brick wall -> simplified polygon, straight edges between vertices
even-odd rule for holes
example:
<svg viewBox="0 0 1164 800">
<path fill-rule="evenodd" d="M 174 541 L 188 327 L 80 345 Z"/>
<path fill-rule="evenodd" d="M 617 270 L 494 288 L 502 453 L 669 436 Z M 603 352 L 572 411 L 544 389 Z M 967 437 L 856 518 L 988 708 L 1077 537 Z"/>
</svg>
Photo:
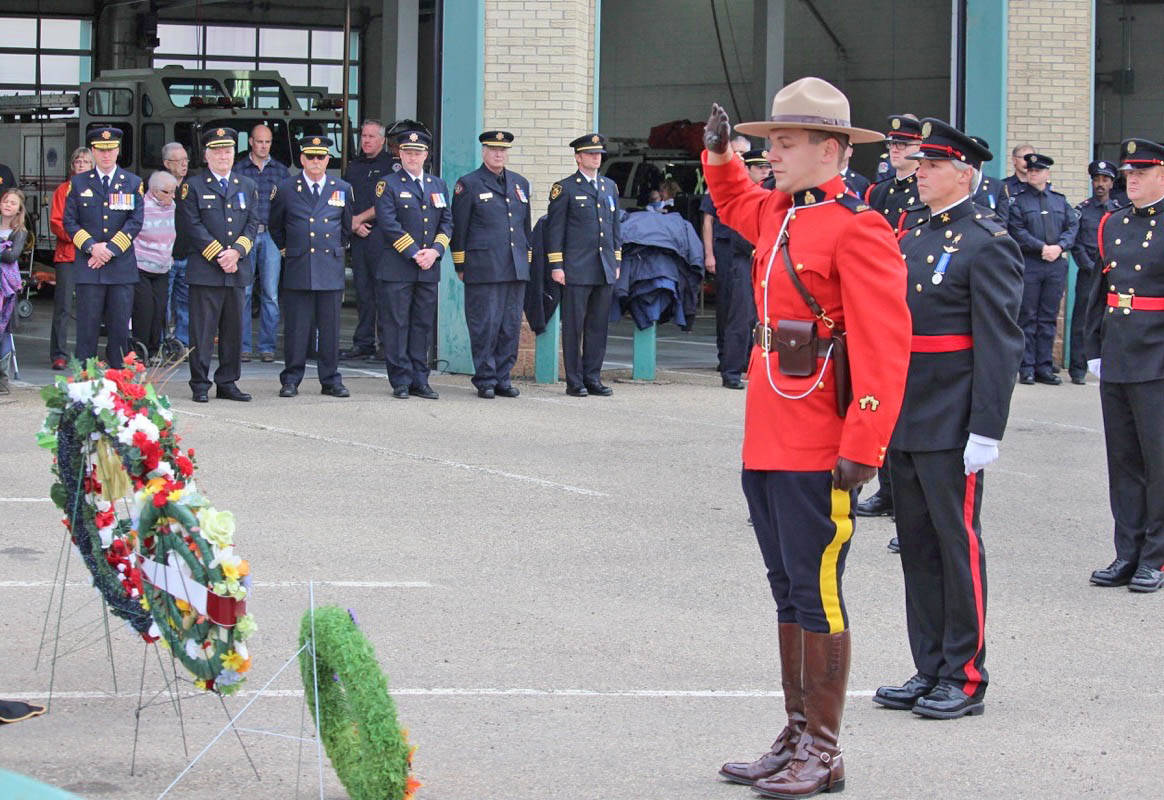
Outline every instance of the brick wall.
<svg viewBox="0 0 1164 800">
<path fill-rule="evenodd" d="M 485 0 L 484 107 L 484 127 L 510 130 L 516 135 L 508 166 L 529 179 L 533 196 L 531 210 L 534 222 L 545 212 L 551 184 L 577 169 L 567 142 L 593 129 L 593 113 L 596 12 L 594 0 Z M 533 376 L 534 337 L 524 324 L 514 376 Z"/>
<path fill-rule="evenodd" d="M 1016 144 L 1027 143 L 1056 160 L 1050 176 L 1055 186 L 1074 206 L 1091 194 L 1086 168 L 1091 159 L 1092 128 L 1091 85 L 1092 0 L 1012 0 L 1009 4 L 1007 128 L 1008 140 L 1005 147 L 998 147 L 999 156 L 1005 159 L 1007 175 L 1011 173 L 1009 152 Z"/>
</svg>

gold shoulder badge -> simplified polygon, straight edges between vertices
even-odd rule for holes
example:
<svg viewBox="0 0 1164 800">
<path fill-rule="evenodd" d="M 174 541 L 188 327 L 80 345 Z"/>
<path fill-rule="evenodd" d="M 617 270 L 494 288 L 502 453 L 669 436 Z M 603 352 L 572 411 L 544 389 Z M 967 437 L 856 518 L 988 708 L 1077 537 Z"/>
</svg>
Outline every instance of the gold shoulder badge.
<svg viewBox="0 0 1164 800">
<path fill-rule="evenodd" d="M 386 181 L 382 180 L 377 183 L 375 190 L 375 194 L 377 198 L 381 197 L 385 191 L 386 185 Z"/>
<path fill-rule="evenodd" d="M 863 204 L 856 205 L 856 212 L 861 212 L 869 210 L 871 208 L 867 205 Z"/>
<path fill-rule="evenodd" d="M 873 395 L 868 395 L 859 399 L 858 403 L 861 410 L 867 410 L 875 412 L 880 405 L 880 401 L 876 399 Z"/>
<path fill-rule="evenodd" d="M 997 237 L 1006 236 L 1008 232 L 1004 229 L 1001 229 L 994 232 L 992 236 Z"/>
<path fill-rule="evenodd" d="M 137 192 L 140 196 L 144 196 L 144 183 L 140 182 L 139 183 L 137 191 Z"/>
<path fill-rule="evenodd" d="M 550 199 L 553 200 L 562 194 L 563 188 L 560 183 L 554 183 L 551 189 L 550 195 Z"/>
<path fill-rule="evenodd" d="M 271 190 L 270 197 L 271 200 L 275 199 L 277 192 L 277 186 L 273 185 Z"/>
<path fill-rule="evenodd" d="M 189 187 L 188 183 L 183 182 L 180 195 L 182 200 L 186 199 L 189 191 Z"/>
</svg>

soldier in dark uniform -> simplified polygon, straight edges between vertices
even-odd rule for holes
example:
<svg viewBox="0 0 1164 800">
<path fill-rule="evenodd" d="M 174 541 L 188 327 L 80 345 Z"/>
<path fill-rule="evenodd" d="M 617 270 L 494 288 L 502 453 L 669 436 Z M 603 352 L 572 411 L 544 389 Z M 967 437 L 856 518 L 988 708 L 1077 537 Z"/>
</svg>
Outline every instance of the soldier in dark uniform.
<svg viewBox="0 0 1164 800">
<path fill-rule="evenodd" d="M 249 402 L 251 395 L 240 390 L 236 383 L 241 373 L 241 332 L 245 301 L 245 287 L 253 283 L 253 262 L 250 255 L 259 224 L 254 214 L 257 192 L 253 181 L 232 171 L 238 132 L 228 128 L 207 129 L 202 138 L 206 168 L 188 177 L 181 187 L 178 209 L 189 243 L 187 279 L 189 285 L 190 333 L 193 350 L 190 356 L 190 384 L 195 402 L 208 402 L 210 360 L 217 334 L 219 365 L 213 376 L 217 398 Z"/>
<path fill-rule="evenodd" d="M 352 270 L 357 303 L 357 323 L 353 336 L 351 349 L 341 351 L 340 357 L 346 359 L 366 357 L 371 361 L 375 356 L 379 328 L 376 292 L 377 281 L 375 260 L 379 257 L 381 244 L 375 233 L 375 186 L 384 177 L 392 173 L 394 165 L 392 154 L 385 150 L 385 128 L 378 120 L 368 119 L 363 122 L 360 136 L 361 154 L 349 162 L 344 178 L 352 187 L 355 211 L 350 250 Z"/>
<path fill-rule="evenodd" d="M 72 238 L 75 248 L 74 266 L 77 325 L 76 357 L 82 362 L 96 355 L 100 327 L 104 321 L 107 335 L 106 360 L 111 367 L 120 368 L 124 354 L 128 351 L 129 324 L 132 312 L 134 287 L 139 277 L 132 240 L 141 230 L 144 214 L 142 181 L 139 177 L 120 168 L 117 163 L 123 131 L 109 127 L 92 130 L 89 135 L 95 165 L 94 169 L 71 177 L 63 215 L 63 227 Z"/>
<path fill-rule="evenodd" d="M 529 279 L 532 254 L 530 244 L 531 222 L 529 182 L 522 176 L 505 167 L 515 137 L 509 131 L 489 130 L 480 135 L 483 163 L 478 169 L 461 177 L 455 185 L 452 203 L 453 232 L 451 249 L 455 269 L 465 288 L 465 313 L 468 326 L 475 373 L 472 380 L 481 398 L 517 397 L 520 391 L 511 384 L 510 372 L 517 356 L 526 283 Z"/>
<path fill-rule="evenodd" d="M 1112 201 L 1110 195 L 1116 175 L 1116 165 L 1112 162 L 1101 160 L 1089 163 L 1088 170 L 1093 189 L 1093 195 L 1074 207 L 1079 217 L 1079 231 L 1071 251 L 1077 268 L 1075 289 L 1070 332 L 1070 353 L 1069 374 L 1073 384 L 1082 385 L 1086 384 L 1087 361 L 1085 337 L 1087 307 L 1091 291 L 1091 285 L 1096 277 L 1095 265 L 1098 260 L 1098 227 L 1101 219 L 1108 213 L 1118 209 L 1118 205 Z"/>
<path fill-rule="evenodd" d="M 434 328 L 441 257 L 450 244 L 452 220 L 445 181 L 423 171 L 432 139 L 425 131 L 405 130 L 397 134 L 402 169 L 376 183 L 376 217 L 382 252 L 377 267 L 379 311 L 387 370 L 395 398 L 407 399 L 410 394 L 426 399 L 438 399 L 439 394 L 428 385 L 428 355 Z"/>
<path fill-rule="evenodd" d="M 1080 220 L 1063 195 L 1048 187 L 1049 171 L 1054 162 L 1049 156 L 1030 152 L 1027 156 L 1027 187 L 1008 204 L 1007 229 L 1023 251 L 1024 263 L 1024 293 L 1019 319 L 1026 341 L 1024 356 L 1019 371 L 1019 382 L 1026 384 L 1041 383 L 1051 385 L 1061 384 L 1061 378 L 1052 372 L 1052 351 L 1059 308 L 1066 281 L 1067 253 L 1074 245 Z"/>
<path fill-rule="evenodd" d="M 545 234 L 545 243 L 552 279 L 562 285 L 562 343 L 568 395 L 582 398 L 590 394 L 609 397 L 613 390 L 601 383 L 601 368 L 605 355 L 613 286 L 619 275 L 621 260 L 621 236 L 618 215 L 618 189 L 614 181 L 596 174 L 605 151 L 605 137 L 593 132 L 570 142 L 579 170 L 551 187 Z"/>
<path fill-rule="evenodd" d="M 1027 185 L 1027 170 L 1026 155 L 1035 152 L 1034 147 L 1028 144 L 1020 144 L 1011 149 L 1011 158 L 1014 172 L 1001 182 L 999 195 L 996 199 L 995 211 L 1005 224 L 1008 218 L 1008 207 L 1011 201 L 1025 190 Z"/>
<path fill-rule="evenodd" d="M 889 116 L 890 130 L 886 133 L 889 150 L 889 160 L 895 174 L 870 187 L 865 196 L 867 204 L 881 213 L 900 237 L 908 220 L 914 219 L 920 210 L 923 215 L 929 213 L 919 205 L 916 183 L 917 161 L 909 157 L 918 152 L 921 139 L 921 124 L 913 114 Z M 878 469 L 878 488 L 874 494 L 857 504 L 855 512 L 858 516 L 891 516 L 894 512 L 891 472 L 887 464 Z M 889 542 L 889 551 L 898 552 L 895 539 Z"/>
<path fill-rule="evenodd" d="M 757 319 L 751 285 L 752 256 L 754 249 L 751 243 L 719 221 L 711 195 L 707 194 L 701 199 L 700 210 L 703 214 L 703 237 L 705 264 L 715 276 L 717 338 L 722 386 L 731 389 L 745 389 L 741 377 L 746 370 L 752 345 L 752 330 Z M 772 169 L 762 149 L 754 149 L 741 154 L 750 176 L 760 186 L 771 176 Z"/>
<path fill-rule="evenodd" d="M 323 394 L 343 398 L 350 396 L 338 370 L 340 313 L 345 285 L 345 251 L 352 230 L 353 194 L 351 185 L 344 180 L 329 177 L 326 172 L 333 142 L 324 136 L 306 136 L 299 141 L 302 172 L 297 176 L 288 178 L 272 190 L 269 221 L 271 237 L 285 257 L 282 279 L 286 365 L 280 374 L 280 397 L 294 397 L 303 376 L 312 333 L 318 328 L 317 369 Z"/>
<path fill-rule="evenodd" d="M 1126 174 L 1128 197 L 1132 205 L 1107 214 L 1099 226 L 1098 263 L 1102 272 L 1093 283 L 1088 312 L 1087 348 L 1090 370 L 1099 377 L 1107 456 L 1110 502 L 1114 523 L 1115 561 L 1091 574 L 1091 583 L 1102 586 L 1128 585 L 1130 591 L 1154 592 L 1164 586 L 1164 412 L 1164 242 L 1154 236 L 1164 225 L 1158 224 L 1164 217 L 1164 145 L 1140 138 L 1123 141 L 1121 170 Z"/>
<path fill-rule="evenodd" d="M 998 204 L 998 194 L 1000 190 L 1000 182 L 986 175 L 980 175 L 979 184 L 972 197 L 972 201 L 978 206 L 995 211 Z M 985 151 L 990 151 L 990 144 L 984 139 L 977 136 L 968 137 Z M 999 219 L 1005 229 L 1005 220 Z"/>
<path fill-rule="evenodd" d="M 726 151 L 728 115 L 716 104 L 705 128 L 704 174 L 722 220 L 756 245 L 754 293 L 760 318 L 747 388 L 741 479 L 777 611 L 780 664 L 787 723 L 768 752 L 755 761 L 723 764 L 720 776 L 750 786 L 764 797 L 804 797 L 842 790 L 846 775 L 839 745 L 850 660 L 849 621 L 841 592 L 845 563 L 854 526 L 851 510 L 856 488 L 873 477 L 886 452 L 901 402 L 909 356 L 910 323 L 905 298 L 905 271 L 895 237 L 881 215 L 848 192 L 838 170 L 846 144 L 882 141 L 879 133 L 849 126 L 849 100 L 837 89 L 821 79 L 808 77 L 788 85 L 775 95 L 769 120 L 737 125 L 739 133 L 767 136 L 776 190 L 762 191 Z M 851 369 L 851 399 L 837 370 L 832 334 L 844 330 Z"/>
<path fill-rule="evenodd" d="M 853 150 L 851 146 L 846 151 L 844 161 L 841 172 L 842 177 L 850 191 L 857 196 L 863 198 L 871 186 L 871 182 L 861 174 L 852 169 L 849 163 Z"/>
<path fill-rule="evenodd" d="M 902 409 L 890 446 L 897 528 L 905 585 L 907 625 L 916 674 L 902 686 L 882 686 L 873 697 L 877 704 L 943 720 L 981 713 L 988 679 L 985 663 L 986 569 L 980 522 L 984 468 L 995 461 L 1007 421 L 1015 374 L 1023 349 L 1023 335 L 1016 321 L 1023 290 L 1023 265 L 1018 247 L 994 216 L 971 201 L 977 171 L 992 155 L 969 137 L 939 119 L 925 119 L 919 154 L 918 190 L 931 212 L 928 222 L 914 228 L 900 241 L 908 272 L 907 296 L 913 327 L 910 363 Z"/>
<path fill-rule="evenodd" d="M 917 204 L 916 175 L 917 163 L 908 157 L 916 153 L 921 139 L 920 124 L 914 114 L 890 115 L 889 120 L 890 130 L 886 133 L 889 150 L 889 161 L 894 173 L 869 187 L 864 196 L 867 205 L 882 213 L 893 229 L 901 233 L 906 208 Z"/>
</svg>

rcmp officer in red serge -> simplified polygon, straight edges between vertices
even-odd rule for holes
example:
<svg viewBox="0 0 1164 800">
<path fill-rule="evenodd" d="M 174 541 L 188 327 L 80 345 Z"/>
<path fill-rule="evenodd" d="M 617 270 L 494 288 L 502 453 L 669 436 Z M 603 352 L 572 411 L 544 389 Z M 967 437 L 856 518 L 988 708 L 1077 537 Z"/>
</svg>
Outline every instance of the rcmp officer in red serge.
<svg viewBox="0 0 1164 800">
<path fill-rule="evenodd" d="M 1092 572 L 1091 583 L 1102 586 L 1128 586 L 1131 591 L 1154 592 L 1164 586 L 1164 417 L 1164 257 L 1164 242 L 1159 233 L 1164 225 L 1164 145 L 1140 138 L 1123 141 L 1121 170 L 1125 172 L 1130 206 L 1107 214 L 1100 224 L 1098 254 L 1101 273 L 1093 285 L 1088 314 L 1087 346 L 1090 370 L 1099 377 L 1107 455 L 1110 501 L 1114 522 L 1115 559 L 1108 567 Z"/>
<path fill-rule="evenodd" d="M 241 331 L 246 287 L 253 282 L 253 239 L 259 227 L 254 212 L 257 191 L 253 180 L 232 171 L 238 132 L 228 127 L 206 130 L 202 138 L 206 168 L 186 179 L 181 188 L 178 209 L 190 246 L 187 268 L 187 280 L 190 290 L 189 309 L 192 352 L 190 356 L 190 384 L 195 402 L 208 402 L 210 358 L 217 334 L 219 364 L 213 378 L 218 398 L 249 402 L 251 395 L 240 390 L 236 383 L 241 373 Z"/>
<path fill-rule="evenodd" d="M 612 395 L 612 390 L 601 382 L 601 368 L 605 355 L 613 286 L 619 275 L 621 260 L 621 236 L 618 215 L 618 190 L 615 182 L 597 174 L 605 149 L 605 138 L 594 132 L 570 142 L 579 171 L 552 185 L 545 229 L 545 244 L 552 280 L 562 285 L 562 345 L 568 394 L 576 397 Z"/>
<path fill-rule="evenodd" d="M 909 358 L 910 320 L 905 298 L 905 270 L 895 236 L 884 217 L 847 192 L 839 171 L 846 144 L 882 141 L 881 133 L 850 127 L 848 98 L 826 81 L 809 77 L 787 85 L 774 98 L 770 120 L 737 125 L 737 133 L 767 137 L 776 190 L 766 191 L 751 182 L 742 163 L 727 152 L 728 115 L 716 104 L 705 130 L 704 174 L 721 220 L 757 246 L 753 290 L 760 320 L 749 370 L 744 434 L 742 484 L 777 608 L 781 676 L 788 722 L 768 753 L 752 763 L 726 763 L 719 774 L 732 781 L 748 784 L 765 797 L 794 798 L 843 789 L 845 773 L 838 743 L 849 669 L 850 639 L 841 583 L 854 521 L 852 506 L 857 488 L 875 475 L 885 456 L 900 406 Z M 845 339 L 850 357 L 841 358 L 836 339 Z"/>
<path fill-rule="evenodd" d="M 517 356 L 526 283 L 529 279 L 532 254 L 530 247 L 531 220 L 529 183 L 523 176 L 505 167 L 515 137 L 508 131 L 490 130 L 480 134 L 483 164 L 477 170 L 461 177 L 455 185 L 452 206 L 453 229 L 451 249 L 455 271 L 465 285 L 465 308 L 475 372 L 472 380 L 480 398 L 517 397 L 520 391 L 511 384 L 510 373 Z"/>
<path fill-rule="evenodd" d="M 406 130 L 396 134 L 402 168 L 392 175 L 379 181 L 375 187 L 377 228 L 383 243 L 383 253 L 377 265 L 377 293 L 387 370 L 395 398 L 407 399 L 410 394 L 426 399 L 438 399 L 439 394 L 428 385 L 428 356 L 435 320 L 441 257 L 450 244 L 452 221 L 446 185 L 442 179 L 423 171 L 432 140 L 424 131 Z"/>
<path fill-rule="evenodd" d="M 881 686 L 873 700 L 878 704 L 942 720 L 981 713 L 988 679 L 985 663 L 986 570 L 980 523 L 984 468 L 997 459 L 1024 340 L 1017 319 L 1023 288 L 1020 250 L 991 211 L 972 202 L 978 170 L 993 155 L 970 137 L 938 119 L 924 119 L 919 153 L 918 192 L 931 213 L 928 220 L 909 231 L 900 243 L 908 272 L 907 294 L 913 325 L 910 365 L 901 414 L 891 442 L 890 466 L 905 588 L 908 635 L 917 673 L 902 686 Z"/>
<path fill-rule="evenodd" d="M 100 327 L 104 321 L 107 333 L 106 360 L 111 367 L 121 368 L 123 355 L 128 349 L 129 323 L 132 311 L 134 286 L 138 281 L 138 269 L 132 239 L 141 230 L 144 215 L 142 182 L 139 177 L 120 168 L 117 163 L 122 130 L 106 127 L 90 131 L 89 138 L 96 168 L 70 178 L 62 225 L 72 238 L 76 251 L 75 259 L 77 332 L 76 357 L 82 362 L 96 355 Z"/>
<path fill-rule="evenodd" d="M 331 139 L 321 136 L 306 136 L 299 141 L 302 173 L 284 181 L 272 190 L 269 223 L 270 235 L 285 257 L 282 280 L 286 365 L 280 374 L 280 397 L 294 397 L 303 376 L 312 333 L 318 328 L 317 369 L 323 394 L 343 398 L 350 395 L 338 370 L 340 313 L 345 285 L 345 251 L 351 235 L 354 204 L 352 187 L 348 182 L 327 175 L 326 170 L 330 157 Z"/>
</svg>

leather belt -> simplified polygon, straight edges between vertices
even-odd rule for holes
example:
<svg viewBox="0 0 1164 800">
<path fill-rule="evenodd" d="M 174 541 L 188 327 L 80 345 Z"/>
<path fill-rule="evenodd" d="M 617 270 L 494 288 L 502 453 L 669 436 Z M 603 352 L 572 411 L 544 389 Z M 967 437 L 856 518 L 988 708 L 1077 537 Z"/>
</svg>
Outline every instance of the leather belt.
<svg viewBox="0 0 1164 800">
<path fill-rule="evenodd" d="M 911 352 L 918 353 L 936 353 L 962 351 L 973 348 L 973 337 L 968 334 L 930 335 L 918 335 L 914 334 L 911 341 Z"/>
<path fill-rule="evenodd" d="M 1145 297 L 1132 294 L 1116 293 L 1107 293 L 1107 303 L 1108 307 L 1137 310 L 1156 311 L 1164 311 L 1164 298 L 1158 297 Z"/>
<path fill-rule="evenodd" d="M 772 342 L 775 329 L 771 326 L 764 323 L 757 323 L 753 330 L 753 339 L 754 345 L 760 347 L 765 353 L 772 352 Z M 817 343 L 817 357 L 827 357 L 831 342 L 830 338 L 822 338 L 818 336 Z"/>
</svg>

